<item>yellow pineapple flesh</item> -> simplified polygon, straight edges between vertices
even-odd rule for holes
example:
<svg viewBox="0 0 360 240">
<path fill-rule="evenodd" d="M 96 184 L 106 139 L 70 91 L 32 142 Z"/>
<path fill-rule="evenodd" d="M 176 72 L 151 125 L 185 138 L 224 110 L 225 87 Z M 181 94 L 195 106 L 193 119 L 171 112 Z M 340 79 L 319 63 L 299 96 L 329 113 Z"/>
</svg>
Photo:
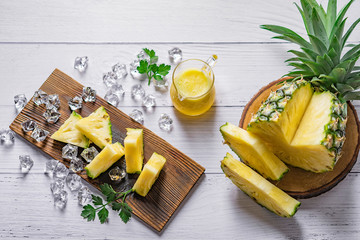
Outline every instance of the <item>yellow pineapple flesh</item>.
<svg viewBox="0 0 360 240">
<path fill-rule="evenodd" d="M 143 162 L 143 157 L 144 159 L 143 152 L 144 145 L 143 142 L 143 130 L 141 129 L 137 129 L 127 128 L 127 135 L 124 141 L 125 152 L 126 168 L 127 173 L 140 173 L 142 168 Z"/>
<path fill-rule="evenodd" d="M 230 123 L 227 123 L 220 127 L 220 130 L 226 143 L 245 163 L 265 177 L 274 180 L 280 180 L 283 176 L 288 170 L 287 166 L 267 148 L 267 146 L 255 135 Z"/>
<path fill-rule="evenodd" d="M 300 205 L 300 202 L 294 199 L 271 183 L 264 178 L 253 170 L 241 162 L 233 158 L 231 154 L 227 153 L 226 157 L 221 161 L 221 167 L 226 176 L 238 187 L 245 193 L 253 199 L 259 204 L 278 215 L 284 217 L 291 217 L 295 214 L 297 210 Z"/>
</svg>

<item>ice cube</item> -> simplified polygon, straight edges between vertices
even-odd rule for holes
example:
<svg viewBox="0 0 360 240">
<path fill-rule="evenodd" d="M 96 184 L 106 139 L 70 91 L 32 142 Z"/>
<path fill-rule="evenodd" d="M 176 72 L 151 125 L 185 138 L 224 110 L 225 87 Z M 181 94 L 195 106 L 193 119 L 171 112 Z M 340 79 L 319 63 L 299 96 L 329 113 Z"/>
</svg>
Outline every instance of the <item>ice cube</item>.
<svg viewBox="0 0 360 240">
<path fill-rule="evenodd" d="M 69 169 L 74 172 L 78 172 L 83 170 L 84 169 L 84 165 L 82 160 L 81 159 L 76 157 L 76 158 L 71 159 Z"/>
<path fill-rule="evenodd" d="M 57 179 L 51 183 L 50 184 L 50 189 L 53 195 L 55 194 L 59 194 L 63 189 L 64 191 L 64 180 L 62 179 Z"/>
<path fill-rule="evenodd" d="M 53 105 L 51 108 L 47 108 L 44 113 L 43 116 L 48 123 L 56 123 L 60 117 L 61 115 L 58 111 L 56 107 Z"/>
<path fill-rule="evenodd" d="M 86 71 L 86 70 L 88 66 L 88 60 L 89 60 L 87 56 L 83 56 L 85 57 L 76 57 L 75 60 L 74 65 L 74 69 L 76 69 L 80 72 L 82 72 Z"/>
<path fill-rule="evenodd" d="M 22 173 L 26 173 L 29 172 L 32 167 L 34 163 L 34 162 L 29 155 L 21 155 L 19 156 L 20 164 L 20 169 Z"/>
<path fill-rule="evenodd" d="M 69 100 L 68 103 L 69 106 L 72 111 L 82 108 L 82 101 L 83 101 L 81 97 L 77 96 L 73 97 L 75 98 Z"/>
<path fill-rule="evenodd" d="M 150 94 L 148 95 L 146 97 L 145 96 L 143 100 L 143 104 L 146 108 L 150 108 L 155 106 L 156 105 L 155 96 L 154 96 Z"/>
<path fill-rule="evenodd" d="M 85 186 L 81 188 L 78 192 L 78 201 L 79 205 L 84 206 L 89 203 L 91 202 L 92 198 L 90 191 L 88 188 L 88 187 Z"/>
<path fill-rule="evenodd" d="M 141 100 L 143 99 L 145 95 L 145 91 L 142 86 L 141 84 L 137 84 L 133 86 L 131 90 L 131 94 L 132 98 L 136 99 L 137 100 Z"/>
<path fill-rule="evenodd" d="M 119 97 L 110 90 L 109 89 L 104 97 L 105 100 L 110 104 L 116 107 L 117 107 L 120 101 Z"/>
<path fill-rule="evenodd" d="M 160 129 L 165 130 L 163 131 L 168 131 L 168 132 L 172 130 L 173 125 L 173 121 L 171 117 L 168 114 L 164 113 L 163 114 L 162 113 L 158 122 Z"/>
<path fill-rule="evenodd" d="M 93 145 L 92 147 L 84 149 L 81 154 L 81 155 L 85 160 L 86 161 L 89 163 L 96 157 L 99 153 L 95 147 Z"/>
<path fill-rule="evenodd" d="M 90 87 L 83 87 L 82 97 L 85 102 L 95 102 L 96 100 L 96 91 L 94 90 Z"/>
<path fill-rule="evenodd" d="M 144 80 L 146 78 L 146 74 L 144 73 L 145 74 L 140 74 L 138 70 L 137 71 L 137 67 L 140 65 L 140 61 L 139 60 L 135 60 L 131 63 L 130 64 L 130 75 L 131 75 L 133 79 L 140 80 Z"/>
<path fill-rule="evenodd" d="M 118 63 L 116 64 L 112 67 L 112 70 L 116 77 L 116 79 L 124 79 L 127 75 L 128 74 L 127 71 L 126 66 L 127 65 Z"/>
<path fill-rule="evenodd" d="M 113 72 L 109 72 L 103 75 L 103 81 L 106 86 L 106 87 L 110 88 L 112 85 L 117 84 L 117 79 L 116 81 L 117 77 L 116 74 Z"/>
<path fill-rule="evenodd" d="M 74 173 L 71 173 L 67 176 L 66 181 L 67 185 L 71 191 L 76 191 L 80 189 L 82 185 L 81 182 L 81 177 L 78 175 Z"/>
<path fill-rule="evenodd" d="M 60 100 L 58 94 L 53 94 L 48 96 L 48 101 L 46 107 L 48 109 L 54 108 L 58 109 L 60 106 Z"/>
<path fill-rule="evenodd" d="M 130 118 L 131 118 L 135 121 L 141 124 L 145 123 L 144 122 L 144 120 L 143 113 L 139 110 L 135 109 L 129 114 Z"/>
<path fill-rule="evenodd" d="M 15 140 L 15 134 L 12 130 L 8 129 L 4 129 L 0 130 L 0 138 L 1 142 L 7 145 L 13 144 Z"/>
<path fill-rule="evenodd" d="M 33 131 L 31 135 L 31 137 L 35 139 L 38 142 L 44 141 L 48 135 L 50 133 L 47 131 L 42 129 L 37 126 Z"/>
<path fill-rule="evenodd" d="M 59 194 L 54 194 L 54 203 L 55 207 L 59 208 L 60 209 L 64 209 L 66 205 L 68 197 L 68 193 L 64 190 L 63 190 L 58 193 Z"/>
<path fill-rule="evenodd" d="M 153 82 L 156 89 L 157 90 L 158 90 L 162 91 L 167 90 L 168 86 L 168 82 L 166 78 L 165 79 L 165 76 L 163 80 L 155 80 L 154 78 Z"/>
<path fill-rule="evenodd" d="M 126 173 L 124 169 L 121 169 L 117 166 L 115 167 L 108 172 L 110 173 L 108 173 L 111 180 L 117 182 L 121 181 L 126 175 Z"/>
<path fill-rule="evenodd" d="M 158 61 L 158 57 L 153 57 L 150 62 L 150 56 L 143 50 L 141 50 L 137 56 L 138 60 L 141 61 L 141 60 L 145 60 L 151 64 L 153 64 L 157 62 Z"/>
<path fill-rule="evenodd" d="M 71 159 L 69 160 L 76 158 L 78 154 L 78 147 L 74 145 L 70 144 L 65 145 L 62 149 L 62 157 L 66 159 Z"/>
<path fill-rule="evenodd" d="M 14 95 L 14 100 L 15 106 L 18 112 L 20 112 L 25 106 L 27 102 L 27 100 L 25 94 L 19 94 L 15 96 Z"/>
<path fill-rule="evenodd" d="M 182 50 L 176 47 L 172 48 L 172 49 L 168 51 L 170 61 L 175 64 L 177 64 L 181 62 L 182 58 Z"/>
<path fill-rule="evenodd" d="M 37 127 L 37 123 L 35 121 L 31 120 L 27 120 L 23 122 L 22 121 L 21 125 L 24 132 L 28 132 L 32 131 Z"/>
<path fill-rule="evenodd" d="M 33 98 L 34 103 L 39 106 L 43 104 L 47 105 L 48 101 L 48 94 L 40 89 L 36 91 L 35 92 Z"/>
<path fill-rule="evenodd" d="M 62 163 L 60 162 L 59 161 L 55 168 L 53 172 L 53 174 L 54 178 L 65 179 L 67 176 L 69 172 L 68 168 Z"/>
<path fill-rule="evenodd" d="M 53 174 L 56 167 L 58 163 L 58 161 L 54 159 L 51 159 L 47 160 L 45 164 L 44 173 L 49 175 Z"/>
</svg>

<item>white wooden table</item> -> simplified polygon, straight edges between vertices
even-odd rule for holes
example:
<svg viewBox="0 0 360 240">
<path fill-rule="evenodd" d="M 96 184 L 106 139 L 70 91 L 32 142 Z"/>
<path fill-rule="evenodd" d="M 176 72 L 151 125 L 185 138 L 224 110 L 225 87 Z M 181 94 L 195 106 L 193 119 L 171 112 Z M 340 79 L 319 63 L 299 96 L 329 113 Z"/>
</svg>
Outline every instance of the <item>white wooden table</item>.
<svg viewBox="0 0 360 240">
<path fill-rule="evenodd" d="M 163 232 L 159 235 L 135 217 L 125 226 L 114 212 L 110 212 L 110 222 L 102 225 L 97 221 L 88 223 L 80 217 L 82 208 L 77 204 L 76 193 L 70 193 L 67 205 L 63 212 L 55 208 L 49 186 L 51 179 L 42 173 L 47 156 L 17 136 L 14 146 L 0 145 L 0 238 L 71 239 L 236 239 L 360 239 L 360 216 L 360 165 L 359 161 L 345 179 L 329 192 L 314 198 L 301 200 L 302 205 L 293 219 L 283 219 L 260 207 L 231 183 L 220 170 L 220 162 L 229 148 L 223 145 L 219 130 L 220 125 L 228 121 L 237 125 L 245 105 L 261 86 L 280 77 L 290 69 L 283 62 L 290 56 L 286 51 L 295 46 L 283 42 L 271 40 L 272 34 L 259 28 L 259 24 L 276 24 L 290 26 L 294 30 L 304 33 L 300 17 L 292 1 L 281 0 L 223 1 L 208 0 L 194 1 L 117 1 L 77 0 L 69 1 L 55 0 L 51 1 L 1 0 L 0 5 L 0 127 L 7 127 L 16 116 L 12 96 L 24 92 L 29 99 L 53 70 L 58 68 L 83 84 L 95 88 L 100 96 L 105 96 L 106 89 L 102 82 L 102 74 L 110 70 L 111 66 L 118 62 L 129 64 L 143 47 L 153 48 L 158 54 L 161 62 L 169 63 L 167 51 L 174 46 L 182 48 L 184 59 L 193 58 L 205 59 L 212 54 L 217 54 L 220 58 L 215 68 L 217 99 L 211 110 L 201 117 L 192 118 L 179 114 L 172 106 L 168 92 L 162 93 L 155 91 L 153 86 L 146 87 L 146 92 L 156 94 L 157 106 L 154 112 L 145 114 L 145 125 L 206 168 L 206 173 L 173 217 Z M 119 108 L 127 114 L 135 108 L 141 108 L 141 104 L 132 100 L 129 93 L 131 86 L 137 82 L 129 76 L 122 83 L 127 93 Z M 159 130 L 157 121 L 161 113 L 169 113 L 174 120 L 174 129 L 170 134 Z M 18 154 L 30 154 L 36 163 L 27 175 L 20 174 Z M 72 68 L 75 57 L 87 55 L 90 61 L 87 73 L 81 74 Z M 360 8 L 360 2 L 356 0 L 349 12 L 349 22 L 356 20 Z M 360 40 L 360 28 L 356 28 L 350 40 L 355 44 Z M 353 102 L 359 113 L 360 107 L 359 102 Z M 346 1 L 340 1 L 341 8 Z M 91 190 L 98 193 L 91 185 Z"/>
</svg>

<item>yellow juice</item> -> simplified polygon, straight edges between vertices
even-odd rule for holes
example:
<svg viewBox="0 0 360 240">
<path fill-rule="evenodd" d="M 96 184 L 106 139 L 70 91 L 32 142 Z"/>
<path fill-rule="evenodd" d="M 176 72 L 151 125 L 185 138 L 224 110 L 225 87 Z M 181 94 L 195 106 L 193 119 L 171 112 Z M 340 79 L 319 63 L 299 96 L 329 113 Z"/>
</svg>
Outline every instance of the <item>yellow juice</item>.
<svg viewBox="0 0 360 240">
<path fill-rule="evenodd" d="M 206 74 L 201 70 L 196 68 L 191 68 L 184 70 L 172 78 L 173 82 L 170 89 L 170 95 L 173 103 L 176 109 L 181 112 L 187 115 L 194 116 L 199 115 L 205 112 L 210 109 L 215 99 L 215 94 L 214 81 L 212 73 Z"/>
</svg>

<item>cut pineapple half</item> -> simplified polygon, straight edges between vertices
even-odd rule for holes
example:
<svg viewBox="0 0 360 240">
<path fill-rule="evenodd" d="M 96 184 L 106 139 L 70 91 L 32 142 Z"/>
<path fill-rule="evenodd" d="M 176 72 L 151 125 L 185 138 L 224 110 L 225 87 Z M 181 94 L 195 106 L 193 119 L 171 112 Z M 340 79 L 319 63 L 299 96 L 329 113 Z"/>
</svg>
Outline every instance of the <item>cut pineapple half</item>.
<svg viewBox="0 0 360 240">
<path fill-rule="evenodd" d="M 87 117 L 82 119 L 76 123 L 75 127 L 95 144 L 102 149 L 108 144 L 112 144 L 112 135 L 110 117 L 103 106 L 102 106 L 92 113 Z"/>
<path fill-rule="evenodd" d="M 320 92 L 312 90 L 309 83 L 304 84 L 302 79 L 298 81 L 286 84 L 274 93 L 272 93 L 253 117 L 249 124 L 247 129 L 261 138 L 281 160 L 291 165 L 310 171 L 318 173 L 332 170 L 338 158 L 340 157 L 341 149 L 345 140 L 345 131 L 347 116 L 347 107 L 346 102 L 342 102 L 333 94 L 327 91 Z M 289 98 L 283 107 L 279 109 L 279 102 L 276 100 L 279 93 Z M 296 91 L 286 91 L 292 88 L 299 89 Z M 298 121 L 292 121 L 291 119 L 301 119 Z M 287 131 L 290 135 L 285 135 Z M 290 128 L 295 130 L 288 131 Z"/>
<path fill-rule="evenodd" d="M 269 178 L 273 180 L 280 180 L 287 171 L 289 170 L 285 164 L 269 150 L 263 142 L 255 135 L 230 123 L 227 123 L 220 127 L 220 131 L 227 145 L 248 165 L 254 169 L 266 178 Z"/>
<path fill-rule="evenodd" d="M 258 203 L 276 214 L 283 217 L 292 217 L 296 212 L 301 203 L 291 197 L 280 189 L 275 186 L 261 176 L 250 168 L 241 162 L 233 158 L 231 154 L 227 153 L 225 157 L 221 162 L 221 167 L 226 176 L 238 187 L 245 193 L 252 198 Z"/>
<path fill-rule="evenodd" d="M 138 178 L 133 187 L 133 191 L 134 191 L 138 194 L 144 197 L 146 196 L 155 182 L 159 175 L 166 162 L 166 159 L 162 156 L 161 155 L 154 152 L 151 157 L 145 165 L 141 173 Z"/>
<path fill-rule="evenodd" d="M 93 179 L 97 177 L 102 173 L 106 171 L 109 168 L 124 155 L 125 151 L 124 152 L 124 147 L 118 142 L 117 142 L 113 144 L 108 144 L 85 168 L 86 172 L 89 177 Z"/>
<path fill-rule="evenodd" d="M 125 139 L 124 140 L 125 154 L 126 164 L 126 169 L 127 173 L 140 173 L 142 168 L 143 162 L 143 157 L 144 159 L 143 152 L 144 145 L 143 142 L 143 130 L 141 129 L 137 129 L 127 128 L 127 135 Z"/>
<path fill-rule="evenodd" d="M 51 138 L 58 141 L 75 145 L 84 148 L 88 148 L 89 146 L 89 139 L 84 136 L 75 126 L 75 124 L 83 118 L 80 115 L 73 111 L 69 118 L 65 121 L 63 125 L 51 136 Z"/>
</svg>

